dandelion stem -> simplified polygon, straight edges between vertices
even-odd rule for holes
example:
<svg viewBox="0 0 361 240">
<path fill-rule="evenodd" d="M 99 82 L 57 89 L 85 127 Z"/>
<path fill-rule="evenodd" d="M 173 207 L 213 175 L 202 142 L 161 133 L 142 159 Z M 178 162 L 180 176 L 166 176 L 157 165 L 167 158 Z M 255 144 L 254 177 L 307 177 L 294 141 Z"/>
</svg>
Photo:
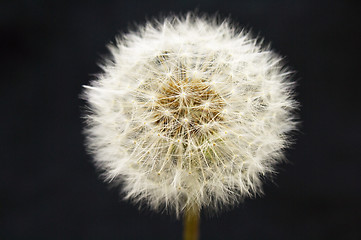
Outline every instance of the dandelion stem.
<svg viewBox="0 0 361 240">
<path fill-rule="evenodd" d="M 184 219 L 183 240 L 198 240 L 199 238 L 199 227 L 200 213 L 198 208 L 194 207 L 191 207 L 185 211 L 184 215 Z"/>
</svg>

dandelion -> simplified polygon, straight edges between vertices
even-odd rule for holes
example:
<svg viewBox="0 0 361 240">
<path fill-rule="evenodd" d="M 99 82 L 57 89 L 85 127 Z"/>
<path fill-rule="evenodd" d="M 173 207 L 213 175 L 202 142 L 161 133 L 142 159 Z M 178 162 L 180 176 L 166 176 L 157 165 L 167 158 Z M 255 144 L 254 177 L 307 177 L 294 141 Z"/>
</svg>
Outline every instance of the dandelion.
<svg viewBox="0 0 361 240">
<path fill-rule="evenodd" d="M 149 22 L 136 31 L 124 35 L 118 38 L 115 44 L 110 45 L 111 57 L 103 66 L 104 72 L 89 86 L 85 86 L 84 97 L 88 103 L 89 110 L 86 116 L 87 124 L 86 131 L 88 148 L 94 156 L 95 164 L 101 169 L 106 180 L 120 184 L 126 199 L 130 199 L 137 203 L 144 204 L 155 210 L 164 210 L 180 215 L 186 214 L 186 222 L 196 222 L 200 209 L 211 209 L 216 211 L 228 206 L 233 206 L 241 200 L 262 193 L 262 179 L 274 172 L 274 167 L 283 157 L 283 151 L 289 144 L 288 132 L 295 129 L 296 124 L 293 113 L 297 104 L 293 98 L 293 84 L 290 80 L 289 73 L 281 63 L 281 58 L 268 48 L 263 46 L 246 31 L 237 29 L 227 21 L 220 22 L 209 17 L 199 17 L 189 14 L 184 17 L 170 17 L 161 21 Z"/>
</svg>

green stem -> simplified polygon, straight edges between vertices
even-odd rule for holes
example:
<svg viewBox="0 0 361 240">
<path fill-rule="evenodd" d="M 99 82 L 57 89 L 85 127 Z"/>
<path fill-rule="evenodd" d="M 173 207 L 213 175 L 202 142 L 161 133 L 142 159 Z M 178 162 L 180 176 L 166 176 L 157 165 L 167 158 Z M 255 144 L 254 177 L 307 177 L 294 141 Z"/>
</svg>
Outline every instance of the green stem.
<svg viewBox="0 0 361 240">
<path fill-rule="evenodd" d="M 192 207 L 190 208 L 185 211 L 183 222 L 184 220 L 183 239 L 184 240 L 198 240 L 199 238 L 199 228 L 200 214 L 199 209 L 195 207 Z"/>
</svg>

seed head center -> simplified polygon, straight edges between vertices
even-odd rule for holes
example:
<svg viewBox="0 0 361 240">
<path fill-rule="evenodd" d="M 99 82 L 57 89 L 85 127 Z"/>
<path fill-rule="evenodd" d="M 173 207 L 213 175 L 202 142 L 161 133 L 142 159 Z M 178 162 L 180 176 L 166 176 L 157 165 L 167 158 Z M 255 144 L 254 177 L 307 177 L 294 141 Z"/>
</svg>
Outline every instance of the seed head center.
<svg viewBox="0 0 361 240">
<path fill-rule="evenodd" d="M 153 116 L 156 124 L 160 127 L 159 129 L 169 137 L 186 138 L 194 137 L 196 135 L 200 136 L 211 133 L 211 129 L 209 127 L 212 122 L 216 122 L 222 120 L 221 113 L 225 105 L 223 100 L 220 95 L 216 92 L 208 81 L 201 79 L 193 78 L 189 78 L 185 76 L 181 76 L 177 78 L 170 78 L 163 82 L 159 89 L 157 97 Z"/>
</svg>

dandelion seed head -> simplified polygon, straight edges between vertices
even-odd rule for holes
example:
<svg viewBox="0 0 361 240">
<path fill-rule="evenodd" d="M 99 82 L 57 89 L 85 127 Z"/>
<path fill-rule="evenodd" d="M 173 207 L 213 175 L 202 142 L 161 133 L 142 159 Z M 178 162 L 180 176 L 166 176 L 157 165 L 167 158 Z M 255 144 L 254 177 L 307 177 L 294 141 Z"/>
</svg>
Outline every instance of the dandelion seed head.
<svg viewBox="0 0 361 240">
<path fill-rule="evenodd" d="M 262 193 L 262 178 L 274 172 L 274 167 L 283 157 L 283 151 L 289 144 L 289 132 L 295 129 L 296 124 L 293 114 L 297 104 L 293 99 L 292 84 L 280 58 L 270 50 L 261 46 L 245 31 L 236 31 L 234 27 L 226 21 L 220 23 L 213 19 L 189 14 L 184 17 L 170 17 L 155 23 L 147 23 L 136 32 L 126 34 L 110 47 L 112 55 L 110 60 L 103 66 L 104 72 L 85 89 L 83 96 L 87 100 L 90 111 L 86 116 L 87 123 L 86 132 L 88 149 L 93 153 L 95 163 L 102 171 L 106 179 L 121 184 L 125 197 L 139 203 L 143 203 L 154 209 L 169 210 L 179 215 L 186 209 L 193 206 L 218 210 L 224 206 L 231 206 L 246 197 Z"/>
</svg>

